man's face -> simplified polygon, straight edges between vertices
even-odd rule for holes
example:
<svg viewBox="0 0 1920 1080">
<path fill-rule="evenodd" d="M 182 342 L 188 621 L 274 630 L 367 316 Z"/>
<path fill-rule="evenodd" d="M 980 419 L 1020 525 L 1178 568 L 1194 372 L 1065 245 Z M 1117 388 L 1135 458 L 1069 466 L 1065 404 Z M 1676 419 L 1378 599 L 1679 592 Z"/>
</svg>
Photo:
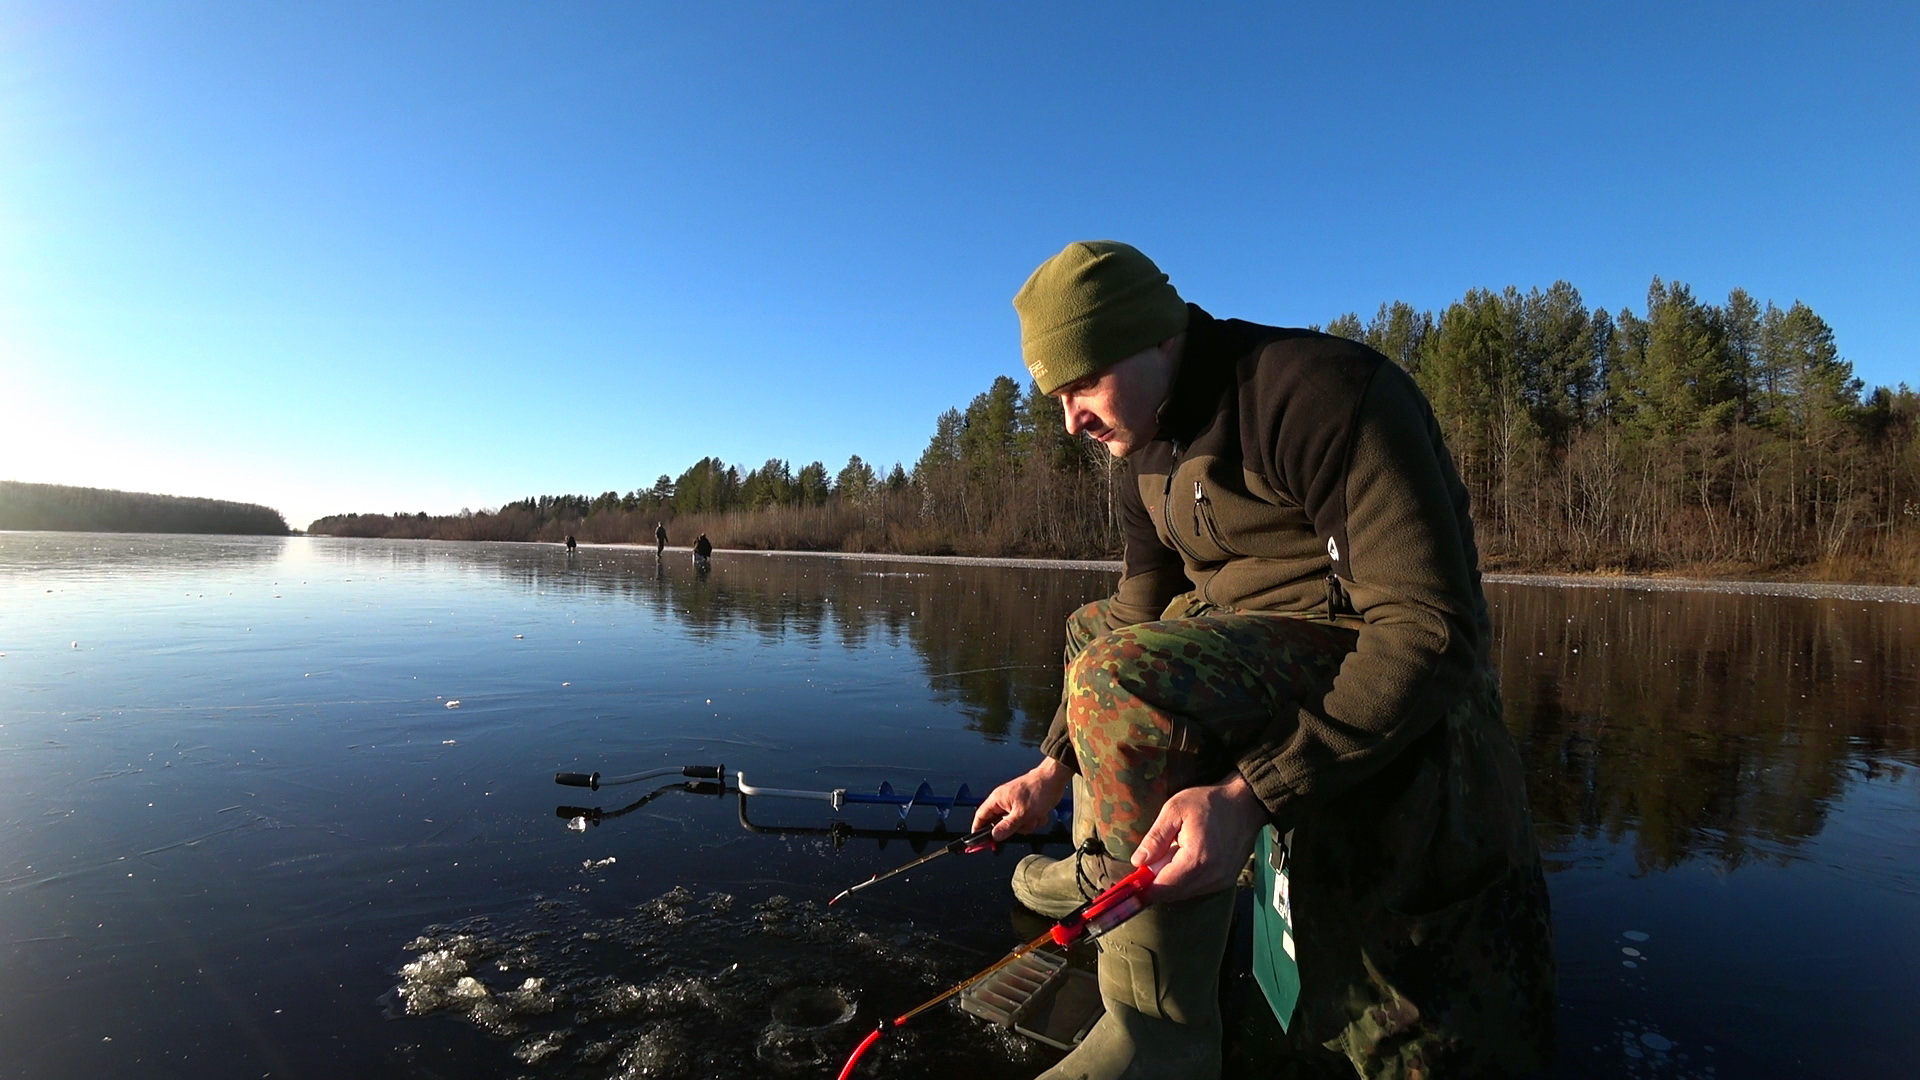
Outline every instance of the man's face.
<svg viewBox="0 0 1920 1080">
<path fill-rule="evenodd" d="M 1062 402 L 1065 428 L 1069 435 L 1084 433 L 1103 445 L 1115 458 L 1124 458 L 1151 440 L 1157 431 L 1158 415 L 1172 378 L 1165 345 L 1157 345 L 1120 361 L 1100 373 L 1064 386 L 1053 394 Z"/>
</svg>

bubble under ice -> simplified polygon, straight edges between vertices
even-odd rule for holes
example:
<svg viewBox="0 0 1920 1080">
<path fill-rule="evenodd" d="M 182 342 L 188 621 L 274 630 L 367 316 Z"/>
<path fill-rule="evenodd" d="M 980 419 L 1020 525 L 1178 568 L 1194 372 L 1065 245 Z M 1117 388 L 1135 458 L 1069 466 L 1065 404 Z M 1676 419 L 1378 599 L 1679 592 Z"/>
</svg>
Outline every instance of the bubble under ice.
<svg viewBox="0 0 1920 1080">
<path fill-rule="evenodd" d="M 428 929 L 405 947 L 414 956 L 399 965 L 393 1015 L 467 1024 L 502 1040 L 502 1067 L 521 1075 L 614 1077 L 807 1076 L 837 1066 L 879 1010 L 917 1002 L 992 958 L 958 951 L 928 934 L 824 909 L 820 904 L 774 894 L 741 906 L 727 893 L 696 894 L 678 887 L 615 915 L 589 913 L 581 900 L 538 898 L 513 919 L 495 915 Z M 911 1062 L 914 1070 L 943 1076 L 985 1059 L 1009 1063 L 1039 1062 L 1042 1050 L 952 1010 L 936 1010 L 890 1036 L 870 1057 Z"/>
</svg>

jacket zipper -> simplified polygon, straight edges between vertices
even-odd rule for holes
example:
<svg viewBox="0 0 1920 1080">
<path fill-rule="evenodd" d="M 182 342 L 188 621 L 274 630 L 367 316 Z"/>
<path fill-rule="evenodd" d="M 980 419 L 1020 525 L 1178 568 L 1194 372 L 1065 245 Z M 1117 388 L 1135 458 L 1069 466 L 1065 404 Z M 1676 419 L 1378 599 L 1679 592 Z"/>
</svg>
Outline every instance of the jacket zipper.
<svg viewBox="0 0 1920 1080">
<path fill-rule="evenodd" d="M 1179 457 L 1183 447 L 1176 443 L 1172 446 L 1172 459 L 1163 492 L 1163 517 L 1168 533 L 1173 539 L 1176 547 L 1184 557 L 1191 559 L 1196 564 L 1203 562 L 1199 555 L 1191 550 L 1181 538 L 1172 516 L 1171 495 L 1174 478 L 1178 468 Z M 1212 575 L 1208 575 L 1207 583 L 1201 586 L 1201 596 L 1204 603 L 1212 604 L 1209 593 Z"/>
<path fill-rule="evenodd" d="M 1206 495 L 1202 480 L 1196 479 L 1194 483 L 1195 517 L 1195 530 L 1197 535 L 1204 533 L 1210 539 L 1227 555 L 1236 554 L 1225 542 L 1223 533 L 1218 524 L 1210 498 Z"/>
<path fill-rule="evenodd" d="M 1172 514 L 1171 494 L 1181 451 L 1180 444 L 1174 444 L 1171 463 L 1163 491 L 1163 520 L 1166 524 L 1168 533 L 1174 541 L 1176 548 L 1185 556 L 1197 563 L 1202 561 L 1198 555 L 1188 547 L 1179 535 Z"/>
<path fill-rule="evenodd" d="M 1358 617 L 1358 612 L 1354 608 L 1337 573 L 1330 571 L 1326 578 L 1327 597 L 1326 602 L 1327 618 L 1330 623 L 1340 617 Z"/>
</svg>

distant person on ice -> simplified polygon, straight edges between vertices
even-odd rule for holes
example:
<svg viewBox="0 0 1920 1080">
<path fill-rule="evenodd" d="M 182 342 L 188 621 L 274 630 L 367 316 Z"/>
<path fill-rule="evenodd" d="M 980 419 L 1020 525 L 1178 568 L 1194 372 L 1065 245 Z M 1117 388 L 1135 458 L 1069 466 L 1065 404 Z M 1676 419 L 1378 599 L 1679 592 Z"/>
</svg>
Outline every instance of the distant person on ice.
<svg viewBox="0 0 1920 1080">
<path fill-rule="evenodd" d="M 693 555 L 696 565 L 708 565 L 713 550 L 713 546 L 705 533 L 700 533 L 693 546 Z"/>
<path fill-rule="evenodd" d="M 576 550 L 577 544 L 574 536 L 570 534 L 565 537 L 565 546 L 568 552 L 572 553 Z"/>
<path fill-rule="evenodd" d="M 657 523 L 655 532 L 656 546 L 656 557 L 663 556 L 664 550 L 668 542 L 668 534 L 664 527 L 664 523 Z"/>
<path fill-rule="evenodd" d="M 1237 878 L 1263 833 L 1270 853 L 1255 870 L 1289 927 L 1282 954 L 1297 958 L 1297 994 L 1268 990 L 1296 1053 L 1372 1080 L 1504 1077 L 1544 1067 L 1552 1050 L 1554 973 L 1547 894 L 1524 789 L 1524 765 L 1505 726 L 1467 496 L 1429 404 L 1407 373 L 1371 347 L 1321 333 L 1218 318 L 1184 301 L 1148 257 L 1123 243 L 1074 243 L 1038 268 L 1015 298 L 1024 360 L 1040 391 L 1061 401 L 1067 434 L 1086 433 L 1120 461 L 1123 567 L 1115 596 L 1080 607 L 1067 621 L 1063 696 L 1036 767 L 990 793 L 972 823 L 1001 837 L 1038 828 L 1072 782 L 1077 857 L 1028 856 L 1013 871 L 1013 893 L 1027 907 L 1057 919 L 1138 865 L 1166 860 L 1143 910 L 1099 940 L 1098 985 L 1107 1010 L 1083 1042 L 1041 1080 L 1216 1080 L 1223 1065 L 1218 973 L 1229 939 Z M 1277 987 L 1285 969 L 1271 956 L 1255 968 Z"/>
</svg>

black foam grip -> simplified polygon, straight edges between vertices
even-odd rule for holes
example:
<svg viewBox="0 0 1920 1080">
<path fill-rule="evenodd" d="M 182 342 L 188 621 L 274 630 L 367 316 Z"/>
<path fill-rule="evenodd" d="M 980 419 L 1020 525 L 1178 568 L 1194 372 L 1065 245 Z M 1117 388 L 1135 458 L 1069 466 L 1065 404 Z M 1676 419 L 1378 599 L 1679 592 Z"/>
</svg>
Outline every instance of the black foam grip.
<svg viewBox="0 0 1920 1080">
<path fill-rule="evenodd" d="M 597 791 L 599 776 L 597 772 L 586 774 L 574 772 L 558 772 L 555 777 L 555 783 L 565 786 L 586 787 Z"/>
<path fill-rule="evenodd" d="M 686 766 L 681 770 L 684 776 L 700 779 L 712 779 L 717 780 L 723 778 L 724 770 L 724 765 L 716 765 L 712 766 Z"/>
</svg>

